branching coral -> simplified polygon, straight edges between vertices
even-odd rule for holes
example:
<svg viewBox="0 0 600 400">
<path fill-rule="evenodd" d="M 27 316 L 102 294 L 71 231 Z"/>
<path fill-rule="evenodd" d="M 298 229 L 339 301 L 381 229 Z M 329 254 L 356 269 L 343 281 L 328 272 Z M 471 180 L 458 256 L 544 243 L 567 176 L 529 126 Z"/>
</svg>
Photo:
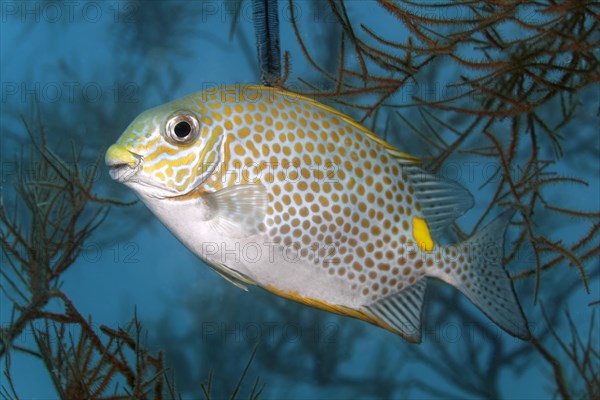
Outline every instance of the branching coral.
<svg viewBox="0 0 600 400">
<path fill-rule="evenodd" d="M 513 227 L 515 231 L 506 254 L 506 262 L 516 266 L 524 251 L 531 253 L 533 265 L 512 273 L 513 280 L 525 280 L 536 305 L 541 297 L 556 304 L 561 292 L 546 293 L 548 279 L 542 279 L 548 274 L 569 280 L 576 278 L 585 292 L 590 293 L 590 282 L 598 277 L 600 211 L 581 209 L 577 205 L 556 203 L 556 192 L 588 187 L 588 175 L 574 176 L 561 172 L 561 167 L 576 155 L 563 150 L 566 143 L 578 140 L 568 135 L 589 106 L 580 99 L 600 81 L 600 65 L 597 48 L 600 43 L 600 22 L 597 4 L 585 1 L 487 2 L 469 1 L 428 3 L 380 0 L 379 6 L 398 21 L 397 35 L 377 33 L 383 29 L 360 22 L 351 2 L 330 0 L 330 14 L 342 30 L 337 71 L 324 67 L 306 41 L 302 23 L 293 12 L 290 21 L 302 54 L 286 58 L 282 86 L 337 104 L 392 142 L 421 143 L 423 166 L 439 174 L 449 159 L 460 157 L 482 158 L 495 167 L 480 186 L 493 193 L 470 233 L 474 232 L 499 206 L 518 209 L 520 217 Z M 517 354 L 526 355 L 535 350 L 550 363 L 561 363 L 564 358 L 552 356 L 542 343 L 554 329 L 551 324 L 539 331 L 531 345 L 526 344 Z M 568 240 L 556 237 L 546 227 L 549 221 L 576 221 L 585 227 Z M 576 325 L 571 323 L 575 346 L 564 352 L 577 368 L 594 363 L 581 357 L 582 342 L 578 339 Z M 453 381 L 442 363 L 449 363 L 456 355 L 432 359 L 416 348 L 416 357 Z M 459 389 L 478 396 L 501 395 L 469 384 L 469 376 L 461 376 Z M 566 388 L 566 368 L 555 368 L 555 383 L 563 398 L 574 392 Z M 591 371 L 579 376 L 587 394 L 597 392 L 598 382 Z M 309 76 L 292 76 L 290 59 L 296 64 L 304 61 L 313 68 Z M 399 122 L 409 129 L 402 135 L 390 136 L 390 125 Z M 420 89 L 433 82 L 441 84 L 430 92 Z M 592 357 L 599 349 L 593 346 L 584 352 Z M 454 226 L 456 236 L 465 237 L 467 233 Z M 454 78 L 439 72 L 442 67 L 454 74 Z M 433 389 L 425 381 L 418 390 Z M 294 11 L 296 3 L 290 0 L 287 7 Z M 417 150 L 414 144 L 401 150 Z M 304 85 L 299 91 L 295 79 Z M 461 310 L 454 300 L 454 311 Z M 473 382 L 482 381 L 473 375 Z"/>
</svg>

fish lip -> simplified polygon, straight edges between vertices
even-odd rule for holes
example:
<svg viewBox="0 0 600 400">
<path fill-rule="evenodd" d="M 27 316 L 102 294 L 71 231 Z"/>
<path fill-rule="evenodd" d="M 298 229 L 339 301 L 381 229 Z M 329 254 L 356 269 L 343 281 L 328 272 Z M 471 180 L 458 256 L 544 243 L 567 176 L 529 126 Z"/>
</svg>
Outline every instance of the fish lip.
<svg viewBox="0 0 600 400">
<path fill-rule="evenodd" d="M 136 161 L 135 165 L 127 162 L 117 161 L 107 162 L 109 169 L 109 174 L 111 178 L 115 180 L 123 183 L 128 181 L 138 173 L 141 168 L 143 160 L 143 157 L 134 153 L 130 153 L 135 157 Z"/>
<path fill-rule="evenodd" d="M 109 174 L 111 178 L 120 182 L 125 182 L 129 180 L 140 170 L 143 160 L 142 156 L 131 151 L 124 146 L 117 143 L 110 146 L 105 155 L 105 162 L 109 169 Z"/>
</svg>

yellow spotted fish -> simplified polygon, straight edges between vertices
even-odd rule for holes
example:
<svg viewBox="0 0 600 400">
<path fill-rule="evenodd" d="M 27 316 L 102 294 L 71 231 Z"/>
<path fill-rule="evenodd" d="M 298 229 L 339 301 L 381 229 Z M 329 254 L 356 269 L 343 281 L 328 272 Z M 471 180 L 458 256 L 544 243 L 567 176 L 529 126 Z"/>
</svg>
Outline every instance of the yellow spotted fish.
<svg viewBox="0 0 600 400">
<path fill-rule="evenodd" d="M 278 295 L 332 312 L 358 318 L 394 332 L 413 342 L 421 342 L 422 307 L 428 278 L 437 278 L 457 288 L 499 326 L 516 337 L 528 339 L 529 331 L 509 278 L 502 265 L 503 234 L 513 213 L 507 211 L 471 238 L 454 246 L 435 242 L 441 231 L 473 205 L 472 196 L 458 184 L 422 171 L 416 158 L 402 153 L 347 116 L 316 101 L 284 90 L 255 86 L 238 85 L 214 88 L 153 108 L 138 116 L 105 155 L 112 177 L 130 187 L 177 238 L 227 280 L 244 289 L 246 284 L 257 285 Z"/>
</svg>

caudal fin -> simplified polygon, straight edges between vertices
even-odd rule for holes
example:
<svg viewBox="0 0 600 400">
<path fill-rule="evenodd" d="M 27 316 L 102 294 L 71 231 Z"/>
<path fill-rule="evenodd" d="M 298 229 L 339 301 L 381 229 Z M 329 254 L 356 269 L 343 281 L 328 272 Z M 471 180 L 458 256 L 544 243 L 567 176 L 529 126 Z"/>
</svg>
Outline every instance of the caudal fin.
<svg viewBox="0 0 600 400">
<path fill-rule="evenodd" d="M 468 252 L 468 256 L 459 274 L 455 275 L 453 284 L 494 322 L 503 329 L 512 335 L 525 340 L 530 338 L 530 334 L 526 320 L 518 301 L 511 280 L 503 266 L 503 240 L 506 229 L 515 211 L 510 210 L 502 214 L 464 243 L 459 246 Z"/>
</svg>

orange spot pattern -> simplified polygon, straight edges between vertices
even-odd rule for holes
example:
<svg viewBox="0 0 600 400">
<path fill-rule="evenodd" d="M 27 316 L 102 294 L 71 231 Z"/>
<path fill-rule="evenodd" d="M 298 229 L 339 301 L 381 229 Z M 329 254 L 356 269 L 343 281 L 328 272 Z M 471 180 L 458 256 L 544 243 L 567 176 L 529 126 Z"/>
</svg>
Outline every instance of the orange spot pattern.
<svg viewBox="0 0 600 400">
<path fill-rule="evenodd" d="M 268 189 L 269 203 L 265 223 L 268 240 L 295 249 L 302 260 L 333 277 L 346 280 L 351 289 L 367 304 L 396 293 L 424 276 L 427 268 L 455 269 L 448 255 L 435 260 L 433 253 L 422 254 L 412 239 L 412 216 L 422 217 L 418 203 L 399 163 L 379 144 L 369 138 L 356 127 L 334 114 L 302 99 L 291 98 L 269 91 L 251 101 L 226 102 L 218 92 L 210 98 L 212 113 L 223 113 L 223 121 L 213 117 L 224 130 L 221 167 L 204 185 L 211 191 L 238 184 L 262 184 Z"/>
</svg>

